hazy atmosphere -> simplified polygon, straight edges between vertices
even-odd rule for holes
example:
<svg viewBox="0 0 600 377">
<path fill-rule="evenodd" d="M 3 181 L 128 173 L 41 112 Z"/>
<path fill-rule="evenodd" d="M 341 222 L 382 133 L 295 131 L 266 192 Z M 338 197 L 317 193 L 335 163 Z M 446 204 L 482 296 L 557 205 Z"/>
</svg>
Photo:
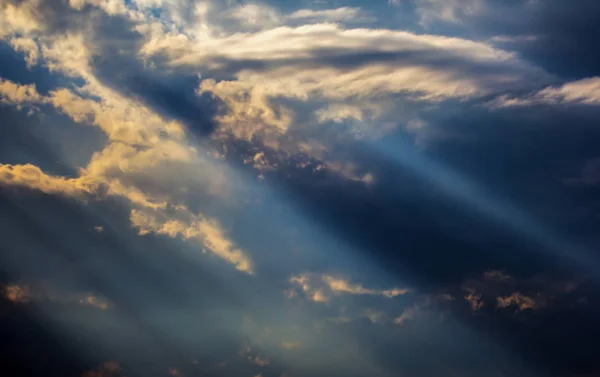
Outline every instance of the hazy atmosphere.
<svg viewBox="0 0 600 377">
<path fill-rule="evenodd" d="M 21 377 L 598 377 L 600 371 L 600 0 L 0 0 L 0 376 Z"/>
</svg>

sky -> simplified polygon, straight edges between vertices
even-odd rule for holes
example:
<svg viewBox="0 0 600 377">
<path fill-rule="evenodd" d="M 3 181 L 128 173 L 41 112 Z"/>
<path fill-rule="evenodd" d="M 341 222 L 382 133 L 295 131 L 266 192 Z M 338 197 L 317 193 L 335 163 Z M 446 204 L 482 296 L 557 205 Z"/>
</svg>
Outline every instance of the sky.
<svg viewBox="0 0 600 377">
<path fill-rule="evenodd" d="M 101 0 L 0 0 L 0 375 L 82 377 L 590 377 L 599 376 L 598 343 L 600 336 L 600 123 L 600 2 L 591 0 Z"/>
</svg>

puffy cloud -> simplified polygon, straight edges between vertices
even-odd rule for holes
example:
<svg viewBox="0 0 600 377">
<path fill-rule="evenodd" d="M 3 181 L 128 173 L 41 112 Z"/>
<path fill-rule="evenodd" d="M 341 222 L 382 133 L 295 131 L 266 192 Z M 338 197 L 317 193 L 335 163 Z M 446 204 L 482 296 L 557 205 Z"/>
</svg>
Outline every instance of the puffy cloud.
<svg viewBox="0 0 600 377">
<path fill-rule="evenodd" d="M 43 98 L 37 91 L 35 84 L 22 85 L 9 80 L 4 79 L 0 77 L 0 102 L 10 104 L 19 107 L 19 108 L 24 105 L 34 105 L 43 102 Z"/>
<path fill-rule="evenodd" d="M 41 30 L 43 28 L 43 24 L 38 21 L 37 12 L 37 8 L 39 5 L 39 1 L 31 0 L 16 2 L 5 0 L 0 0 L 0 39 L 10 34 L 17 33 L 27 33 Z"/>
</svg>

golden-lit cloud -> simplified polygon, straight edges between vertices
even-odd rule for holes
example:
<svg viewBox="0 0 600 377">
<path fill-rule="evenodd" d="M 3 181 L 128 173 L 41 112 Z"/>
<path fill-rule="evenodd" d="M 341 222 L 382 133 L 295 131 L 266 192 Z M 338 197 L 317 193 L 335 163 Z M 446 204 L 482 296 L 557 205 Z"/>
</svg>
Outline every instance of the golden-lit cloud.
<svg viewBox="0 0 600 377">
<path fill-rule="evenodd" d="M 481 310 L 484 306 L 485 304 L 482 298 L 482 295 L 476 292 L 475 290 L 467 288 L 467 293 L 464 297 L 464 300 L 468 302 L 472 311 L 476 312 Z"/>
<path fill-rule="evenodd" d="M 137 29 L 145 38 L 145 44 L 139 52 L 146 58 L 166 58 L 173 69 L 190 69 L 208 72 L 225 72 L 233 79 L 219 80 L 212 78 L 202 79 L 197 93 L 213 95 L 225 105 L 216 119 L 220 126 L 216 134 L 226 133 L 248 141 L 256 137 L 272 144 L 306 126 L 306 106 L 317 106 L 308 121 L 312 123 L 355 121 L 369 126 L 354 135 L 380 135 L 390 131 L 389 127 L 378 119 L 393 114 L 407 123 L 414 120 L 405 111 L 397 114 L 399 95 L 410 101 L 435 103 L 448 99 L 465 99 L 483 96 L 503 89 L 522 86 L 521 77 L 545 77 L 541 70 L 529 66 L 512 53 L 498 49 L 485 43 L 465 39 L 413 33 L 407 31 L 363 28 L 349 29 L 336 22 L 357 17 L 360 10 L 348 7 L 324 10 L 299 10 L 287 15 L 276 15 L 263 6 L 247 4 L 235 9 L 241 22 L 260 24 L 259 30 L 230 33 L 223 32 L 218 25 L 204 24 L 200 32 L 192 25 L 175 29 L 169 27 L 169 18 L 149 19 Z M 284 24 L 285 19 L 302 20 L 307 23 L 297 26 Z M 294 103 L 302 103 L 303 113 L 297 115 Z M 504 67 L 489 74 L 486 65 Z M 389 56 L 397 59 L 368 59 L 367 56 Z M 463 66 L 472 66 L 474 74 L 466 75 Z M 337 64 L 342 58 L 347 64 Z M 257 69 L 252 62 L 260 62 Z M 449 64 L 438 64 L 446 59 Z"/>
<path fill-rule="evenodd" d="M 215 255 L 234 265 L 238 270 L 249 273 L 253 273 L 252 263 L 249 257 L 242 251 L 226 236 L 225 232 L 216 219 L 212 219 L 190 213 L 184 209 L 176 209 L 172 215 L 166 215 L 158 211 L 151 212 L 151 211 L 132 210 L 130 217 L 131 222 L 141 235 L 152 233 L 167 235 L 171 237 L 175 237 L 179 236 L 187 240 L 195 240 L 200 241 L 205 248 Z"/>
<path fill-rule="evenodd" d="M 64 195 L 77 198 L 95 194 L 125 198 L 132 206 L 132 226 L 139 228 L 142 234 L 151 232 L 201 241 L 205 248 L 245 272 L 252 272 L 250 258 L 231 241 L 217 219 L 205 217 L 202 213 L 192 214 L 187 208 L 188 193 L 224 198 L 228 195 L 226 172 L 215 165 L 211 158 L 189 143 L 185 127 L 179 122 L 160 115 L 137 99 L 123 95 L 97 78 L 91 62 L 97 53 L 97 47 L 88 41 L 82 31 L 55 35 L 40 35 L 46 28 L 44 18 L 39 17 L 41 5 L 34 1 L 27 1 L 18 6 L 1 3 L 7 12 L 21 17 L 11 23 L 29 20 L 29 27 L 12 25 L 6 36 L 20 30 L 20 41 L 13 37 L 13 47 L 26 53 L 32 64 L 40 59 L 49 70 L 84 81 L 82 85 L 69 88 L 54 88 L 45 97 L 39 94 L 34 85 L 21 85 L 4 79 L 0 80 L 0 99 L 15 106 L 42 104 L 50 105 L 77 123 L 96 127 L 107 135 L 108 140 L 103 149 L 94 153 L 87 166 L 81 169 L 77 177 L 70 178 L 50 175 L 33 165 L 0 165 L 0 184 L 26 187 L 47 193 Z M 78 11 L 90 6 L 99 8 L 111 15 L 124 14 L 126 10 L 122 1 L 87 0 L 72 0 L 68 6 Z M 31 42 L 35 36 L 36 56 Z M 171 208 L 177 209 L 175 214 L 170 213 Z"/>
<path fill-rule="evenodd" d="M 292 276 L 288 281 L 293 287 L 285 292 L 289 298 L 293 298 L 298 297 L 298 290 L 302 293 L 304 297 L 312 301 L 324 303 L 329 302 L 333 296 L 350 295 L 361 295 L 382 296 L 386 298 L 392 298 L 409 293 L 409 289 L 404 288 L 376 289 L 364 287 L 363 285 L 351 282 L 343 278 L 325 274 L 308 273 Z"/>
<path fill-rule="evenodd" d="M 19 107 L 26 105 L 38 104 L 44 100 L 39 94 L 34 84 L 22 85 L 9 80 L 4 79 L 0 77 L 0 102 L 10 104 Z"/>
<path fill-rule="evenodd" d="M 29 287 L 15 284 L 11 284 L 4 287 L 4 297 L 12 302 L 19 303 L 25 303 L 29 302 L 30 298 L 30 294 Z"/>
<path fill-rule="evenodd" d="M 33 1 L 31 0 L 16 2 L 5 0 L 0 0 L 0 38 L 4 38 L 8 35 L 15 33 L 26 33 L 38 31 L 43 28 L 43 24 L 38 21 L 37 13 L 36 9 L 39 5 L 39 1 Z"/>
<path fill-rule="evenodd" d="M 412 307 L 404 310 L 401 315 L 395 318 L 394 320 L 394 324 L 403 326 L 408 320 L 414 319 L 414 318 L 418 313 L 420 309 L 419 306 L 414 306 Z"/>
<path fill-rule="evenodd" d="M 9 38 L 9 42 L 13 49 L 24 54 L 26 63 L 28 67 L 31 67 L 37 63 L 40 57 L 40 53 L 38 44 L 35 40 L 31 38 L 17 37 Z"/>
<path fill-rule="evenodd" d="M 408 293 L 409 289 L 394 288 L 383 290 L 379 290 L 367 288 L 359 284 L 354 284 L 346 280 L 328 275 L 322 276 L 322 278 L 325 283 L 334 294 L 342 294 L 344 293 L 356 295 L 380 295 L 391 298 Z"/>
<path fill-rule="evenodd" d="M 519 311 L 530 310 L 535 310 L 540 308 L 544 306 L 543 303 L 531 297 L 526 296 L 518 292 L 515 292 L 510 295 L 505 297 L 497 297 L 497 304 L 499 308 L 503 308 L 514 307 Z"/>
<path fill-rule="evenodd" d="M 3 287 L 3 296 L 8 300 L 15 303 L 42 302 L 46 301 L 61 304 L 76 304 L 93 307 L 102 310 L 106 310 L 112 305 L 109 300 L 101 296 L 92 293 L 80 292 L 75 292 L 59 288 L 47 282 L 42 283 L 26 284 L 18 283 L 10 284 Z"/>
<path fill-rule="evenodd" d="M 559 302 L 566 297 L 571 297 L 573 303 L 582 296 L 574 295 L 580 285 L 581 280 L 569 281 L 551 280 L 541 276 L 525 279 L 519 279 L 503 271 L 491 270 L 483 273 L 480 279 L 466 279 L 460 289 L 466 293 L 463 298 L 474 312 L 485 310 L 514 308 L 516 312 L 522 312 L 526 310 L 540 310 L 550 308 L 555 302 Z"/>
<path fill-rule="evenodd" d="M 87 177 L 71 178 L 47 175 L 38 167 L 30 164 L 20 165 L 0 164 L 0 184 L 20 186 L 44 192 L 50 194 L 59 194 L 74 197 L 82 197 L 87 194 L 92 194 L 98 191 L 99 183 Z"/>
</svg>

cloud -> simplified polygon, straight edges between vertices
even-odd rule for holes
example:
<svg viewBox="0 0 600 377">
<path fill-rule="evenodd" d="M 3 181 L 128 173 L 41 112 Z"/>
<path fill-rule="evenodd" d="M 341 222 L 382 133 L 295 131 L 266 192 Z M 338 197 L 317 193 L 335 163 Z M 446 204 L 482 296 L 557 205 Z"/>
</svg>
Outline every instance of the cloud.
<svg viewBox="0 0 600 377">
<path fill-rule="evenodd" d="M 296 349 L 300 347 L 301 345 L 301 343 L 299 342 L 295 342 L 285 341 L 281 343 L 281 346 L 286 349 Z"/>
<path fill-rule="evenodd" d="M 591 105 L 595 106 L 600 105 L 600 77 L 593 77 L 572 82 L 566 83 L 558 87 L 551 86 L 525 97 L 511 97 L 508 95 L 503 95 L 490 102 L 489 105 L 494 108 L 521 107 L 539 105 L 571 105 L 569 104 Z"/>
<path fill-rule="evenodd" d="M 293 298 L 297 296 L 297 288 L 308 299 L 312 301 L 325 303 L 330 301 L 333 296 L 350 295 L 361 295 L 382 296 L 386 298 L 392 298 L 409 293 L 411 290 L 404 288 L 393 288 L 380 290 L 365 287 L 359 284 L 353 283 L 343 278 L 325 274 L 308 273 L 290 277 L 289 282 L 293 288 L 287 292 L 288 297 Z"/>
<path fill-rule="evenodd" d="M 380 324 L 384 322 L 385 320 L 385 313 L 383 312 L 372 309 L 368 309 L 364 311 L 363 316 L 364 317 L 368 319 L 371 323 L 376 324 Z"/>
<path fill-rule="evenodd" d="M 3 38 L 8 35 L 14 33 L 26 33 L 41 30 L 43 26 L 38 21 L 36 15 L 36 7 L 38 4 L 34 1 L 26 1 L 15 3 L 11 1 L 3 0 L 0 3 L 0 38 Z"/>
<path fill-rule="evenodd" d="M 40 57 L 40 53 L 39 48 L 37 43 L 34 39 L 30 38 L 17 37 L 9 38 L 9 42 L 15 51 L 22 52 L 25 56 L 25 60 L 28 67 L 34 66 L 38 61 Z"/>
<path fill-rule="evenodd" d="M 470 305 L 472 311 L 476 312 L 481 310 L 484 306 L 485 305 L 482 299 L 482 295 L 478 293 L 471 289 L 467 289 L 468 294 L 464 296 L 465 301 L 467 301 Z"/>
<path fill-rule="evenodd" d="M 277 25 L 281 22 L 280 15 L 273 8 L 251 3 L 241 5 L 230 10 L 227 14 L 227 16 L 237 21 L 246 27 L 261 28 L 272 27 Z"/>
<path fill-rule="evenodd" d="M 226 173 L 189 142 L 186 127 L 178 121 L 159 114 L 137 98 L 121 93 L 99 77 L 94 65 L 98 58 L 105 52 L 102 37 L 94 28 L 102 18 L 95 12 L 91 28 L 74 29 L 66 33 L 54 33 L 51 26 L 54 17 L 62 17 L 60 12 L 46 7 L 34 1 L 24 3 L 15 11 L 42 26 L 22 30 L 23 38 L 36 37 L 44 64 L 49 70 L 80 81 L 70 88 L 53 88 L 46 97 L 39 94 L 34 85 L 20 85 L 7 80 L 0 81 L 0 95 L 4 102 L 17 106 L 28 104 L 48 104 L 80 124 L 94 126 L 106 134 L 108 140 L 103 149 L 94 153 L 86 167 L 80 170 L 77 178 L 68 178 L 48 175 L 35 165 L 0 165 L 0 183 L 23 186 L 53 194 L 60 194 L 79 198 L 93 193 L 127 199 L 132 208 L 132 226 L 139 227 L 141 233 L 154 232 L 171 236 L 181 236 L 187 240 L 201 240 L 207 250 L 235 265 L 237 269 L 246 272 L 252 272 L 250 259 L 229 240 L 217 219 L 205 216 L 201 213 L 193 214 L 187 207 L 194 199 L 204 195 L 224 198 L 228 194 Z M 97 7 L 111 16 L 135 17 L 142 16 L 132 9 L 125 10 L 123 1 L 70 1 L 69 6 L 73 9 L 62 9 L 63 5 L 56 5 L 65 12 L 74 11 L 73 18 L 83 17 Z M 170 213 L 170 208 L 178 208 L 176 214 Z M 14 46 L 25 45 L 23 41 Z"/>
<path fill-rule="evenodd" d="M 30 298 L 29 287 L 15 284 L 11 284 L 4 287 L 4 297 L 12 302 L 19 303 L 25 303 L 29 302 Z"/>
<path fill-rule="evenodd" d="M 258 356 L 255 357 L 250 359 L 252 363 L 262 367 L 266 366 L 270 364 L 270 361 L 266 359 L 263 359 Z"/>
<path fill-rule="evenodd" d="M 463 297 L 473 311 L 482 311 L 486 308 L 516 308 L 516 311 L 550 309 L 550 305 L 555 302 L 560 303 L 565 297 L 576 300 L 574 294 L 580 286 L 580 281 L 570 281 L 550 280 L 540 276 L 527 279 L 518 279 L 502 271 L 493 270 L 484 272 L 481 279 L 470 279 L 465 281 L 462 286 L 462 290 L 468 293 Z"/>
<path fill-rule="evenodd" d="M 513 277 L 504 273 L 503 271 L 491 270 L 493 271 L 488 271 L 484 272 L 483 276 L 484 280 L 496 281 L 503 282 L 508 282 L 512 281 Z"/>
<path fill-rule="evenodd" d="M 513 292 L 510 296 L 502 297 L 497 297 L 497 306 L 500 308 L 516 307 L 518 311 L 531 310 L 535 310 L 539 309 L 544 306 L 544 304 L 531 297 L 525 296 L 518 292 Z"/>
<path fill-rule="evenodd" d="M 370 289 L 358 284 L 353 284 L 346 280 L 328 275 L 325 275 L 321 277 L 333 294 L 371 295 L 381 295 L 389 298 L 393 298 L 397 296 L 406 294 L 411 291 L 408 289 L 394 288 L 383 290 Z"/>
<path fill-rule="evenodd" d="M 127 9 L 124 0 L 69 0 L 69 6 L 77 10 L 81 10 L 87 5 L 95 6 L 100 8 L 110 15 L 121 15 L 127 13 Z"/>
<path fill-rule="evenodd" d="M 86 89 L 104 97 L 103 103 L 83 98 L 69 90 L 61 89 L 52 91 L 47 101 L 77 122 L 97 125 L 109 135 L 109 142 L 103 150 L 94 154 L 90 162 L 78 178 L 69 178 L 49 176 L 33 165 L 0 165 L 0 183 L 24 186 L 52 194 L 62 194 L 75 197 L 98 192 L 102 186 L 107 194 L 126 198 L 135 206 L 157 210 L 167 208 L 167 204 L 179 199 L 172 194 L 193 187 L 197 190 L 203 186 L 216 195 L 223 194 L 223 174 L 210 166 L 207 160 L 199 157 L 195 149 L 186 144 L 182 127 L 174 122 L 168 122 L 153 113 L 147 108 L 122 97 L 107 88 L 92 86 Z M 224 236 L 223 231 L 215 219 L 206 219 L 199 215 L 195 216 L 183 211 L 190 222 L 185 224 L 179 219 L 170 219 L 166 213 L 143 217 L 141 212 L 133 211 L 131 224 L 141 228 L 142 233 L 151 231 L 172 236 L 180 234 L 187 239 L 201 239 L 207 248 L 245 272 L 251 272 L 249 259 Z M 15 86 L 10 83 L 8 92 L 15 103 L 22 103 L 24 99 L 33 98 L 37 101 L 43 101 L 32 88 L 12 90 Z M 213 175 L 211 180 L 203 181 L 201 175 L 191 172 L 197 169 Z M 169 180 L 169 185 L 159 184 L 164 179 Z M 172 185 L 179 181 L 174 192 Z M 158 223 L 159 218 L 164 219 L 164 223 Z M 183 173 L 187 169 L 191 174 Z M 120 111 L 125 113 L 118 117 Z"/>
<path fill-rule="evenodd" d="M 43 103 L 43 98 L 37 91 L 35 84 L 22 85 L 9 80 L 4 79 L 0 76 L 0 102 L 13 105 L 19 108 L 24 105 L 31 105 Z"/>
<path fill-rule="evenodd" d="M 223 103 L 223 109 L 215 119 L 219 125 L 217 134 L 223 132 L 248 141 L 254 138 L 274 143 L 285 137 L 300 139 L 308 134 L 317 138 L 320 131 L 310 123 L 339 122 L 347 119 L 361 121 L 372 120 L 365 134 L 380 135 L 386 126 L 377 119 L 394 118 L 398 101 L 434 103 L 450 99 L 476 98 L 499 91 L 522 86 L 521 78 L 525 76 L 539 80 L 547 75 L 521 61 L 514 54 L 471 40 L 382 29 L 347 29 L 337 24 L 305 24 L 297 27 L 280 26 L 254 32 L 196 36 L 192 30 L 171 31 L 159 25 L 146 26 L 140 30 L 147 38 L 141 52 L 147 59 L 166 60 L 172 69 L 204 70 L 209 77 L 201 80 L 197 93 L 211 95 Z M 218 79 L 210 76 L 212 71 L 219 76 L 233 77 L 233 79 Z M 299 114 L 296 108 L 303 108 L 303 114 Z"/>
<path fill-rule="evenodd" d="M 235 246 L 233 242 L 227 237 L 221 226 L 216 219 L 212 219 L 190 213 L 184 208 L 174 209 L 173 214 L 166 214 L 160 211 L 150 211 L 132 210 L 130 218 L 132 225 L 139 230 L 139 234 L 142 235 L 153 233 L 175 237 L 179 236 L 187 240 L 198 240 L 210 251 L 215 255 L 234 265 L 238 270 L 252 274 L 252 263 L 248 256 L 241 250 Z"/>
<path fill-rule="evenodd" d="M 476 15 L 483 11 L 485 5 L 483 0 L 416 0 L 417 6 L 416 12 L 420 18 L 419 22 L 422 26 L 427 27 L 431 26 L 434 22 L 441 22 L 454 24 L 458 24 L 462 23 L 465 17 L 471 17 Z"/>
<path fill-rule="evenodd" d="M 48 175 L 36 166 L 30 164 L 20 165 L 0 164 L 0 184 L 21 186 L 51 194 L 60 194 L 72 197 L 82 198 L 86 195 L 99 192 L 100 185 L 87 177 L 74 178 L 70 178 Z"/>
<path fill-rule="evenodd" d="M 304 22 L 317 23 L 329 23 L 349 21 L 372 20 L 372 19 L 361 15 L 361 9 L 354 7 L 340 7 L 340 8 L 317 10 L 309 9 L 302 9 L 295 11 L 287 16 L 287 19 L 292 20 L 299 20 Z"/>
<path fill-rule="evenodd" d="M 99 366 L 95 369 L 84 372 L 81 377 L 112 377 L 123 376 L 123 371 L 121 367 L 118 362 L 114 361 L 108 361 Z"/>
<path fill-rule="evenodd" d="M 417 315 L 420 310 L 419 306 L 417 305 L 414 306 L 403 311 L 402 314 L 394 319 L 394 324 L 399 325 L 404 325 L 407 321 L 412 319 Z"/>
<path fill-rule="evenodd" d="M 12 302 L 25 304 L 30 302 L 41 303 L 48 301 L 53 303 L 62 304 L 78 304 L 93 307 L 102 310 L 107 310 L 112 304 L 109 300 L 99 295 L 87 292 L 74 292 L 65 290 L 46 282 L 41 283 L 27 284 L 18 283 L 5 285 L 3 291 L 3 296 L 7 299 Z"/>
</svg>

